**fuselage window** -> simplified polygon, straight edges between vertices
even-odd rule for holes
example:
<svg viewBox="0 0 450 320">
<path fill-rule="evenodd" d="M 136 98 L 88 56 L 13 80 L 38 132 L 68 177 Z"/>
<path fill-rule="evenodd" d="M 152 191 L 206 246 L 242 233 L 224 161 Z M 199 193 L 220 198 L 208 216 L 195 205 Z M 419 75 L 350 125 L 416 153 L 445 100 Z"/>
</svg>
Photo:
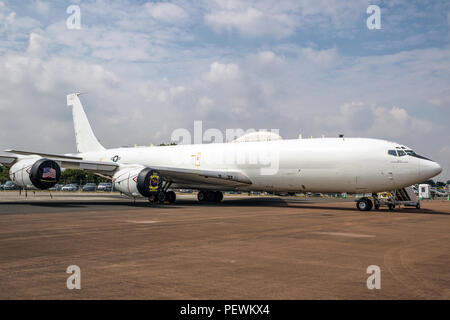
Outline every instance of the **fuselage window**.
<svg viewBox="0 0 450 320">
<path fill-rule="evenodd" d="M 388 154 L 393 156 L 397 156 L 397 154 L 396 150 L 390 150 L 389 149 Z"/>
<path fill-rule="evenodd" d="M 397 150 L 399 156 L 401 157 L 406 155 L 406 153 L 402 150 Z"/>
</svg>

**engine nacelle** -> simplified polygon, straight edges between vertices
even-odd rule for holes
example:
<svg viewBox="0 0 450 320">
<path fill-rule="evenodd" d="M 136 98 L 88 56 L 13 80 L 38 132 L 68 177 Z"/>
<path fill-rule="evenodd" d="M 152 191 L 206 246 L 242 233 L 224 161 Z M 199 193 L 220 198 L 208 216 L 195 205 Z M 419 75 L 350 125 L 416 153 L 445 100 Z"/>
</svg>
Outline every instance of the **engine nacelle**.
<svg viewBox="0 0 450 320">
<path fill-rule="evenodd" d="M 10 179 L 17 185 L 24 188 L 35 188 L 43 190 L 53 187 L 60 179 L 61 171 L 60 165 L 56 162 L 49 159 L 38 157 L 21 159 L 10 168 Z"/>
<path fill-rule="evenodd" d="M 157 192 L 159 188 L 160 181 L 158 172 L 153 169 L 149 168 L 141 167 L 135 167 L 131 168 L 126 168 L 122 169 L 115 174 L 112 179 L 113 185 L 115 190 L 119 191 L 127 195 L 135 197 L 138 196 L 149 197 L 153 194 Z"/>
</svg>

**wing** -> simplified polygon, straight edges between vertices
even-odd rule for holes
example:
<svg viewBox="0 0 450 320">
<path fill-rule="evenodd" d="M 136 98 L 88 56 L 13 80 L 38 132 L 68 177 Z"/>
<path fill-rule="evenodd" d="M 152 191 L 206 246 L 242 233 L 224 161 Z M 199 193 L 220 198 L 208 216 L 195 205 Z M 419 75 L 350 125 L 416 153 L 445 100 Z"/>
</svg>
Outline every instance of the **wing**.
<svg viewBox="0 0 450 320">
<path fill-rule="evenodd" d="M 63 168 L 78 169 L 90 171 L 104 175 L 109 176 L 113 176 L 119 166 L 117 163 L 86 161 L 81 158 L 62 155 L 54 155 L 39 153 L 25 152 L 21 152 L 23 156 L 34 155 L 41 156 L 53 160 L 59 164 Z M 23 157 L 19 155 L 13 156 L 0 156 L 0 164 L 6 167 L 10 167 Z"/>
<path fill-rule="evenodd" d="M 151 166 L 151 168 L 159 172 L 159 174 L 164 180 L 172 183 L 180 187 L 193 188 L 202 188 L 202 187 L 219 189 L 224 188 L 232 188 L 241 186 L 252 185 L 251 180 L 242 172 L 235 170 L 205 170 L 167 167 L 161 166 Z M 4 156 L 0 156 L 0 164 L 10 167 L 23 156 L 38 155 L 55 161 L 63 168 L 77 169 L 86 170 L 106 176 L 112 177 L 122 165 L 111 162 L 103 162 L 87 161 L 75 156 L 60 155 L 8 150 L 7 151 L 18 155 Z"/>
<path fill-rule="evenodd" d="M 155 166 L 150 167 L 159 172 L 159 175 L 165 180 L 174 183 L 179 187 L 196 188 L 206 187 L 219 189 L 224 187 L 231 188 L 242 186 L 251 185 L 252 183 L 250 179 L 243 173 L 239 171 L 233 171 L 207 170 L 189 169 Z"/>
<path fill-rule="evenodd" d="M 60 155 L 44 153 L 34 152 L 27 151 L 15 150 L 8 149 L 3 151 L 11 154 L 28 156 L 31 155 L 36 155 L 41 156 L 45 158 L 57 158 L 64 159 L 79 160 L 83 160 L 83 158 L 69 155 Z"/>
</svg>

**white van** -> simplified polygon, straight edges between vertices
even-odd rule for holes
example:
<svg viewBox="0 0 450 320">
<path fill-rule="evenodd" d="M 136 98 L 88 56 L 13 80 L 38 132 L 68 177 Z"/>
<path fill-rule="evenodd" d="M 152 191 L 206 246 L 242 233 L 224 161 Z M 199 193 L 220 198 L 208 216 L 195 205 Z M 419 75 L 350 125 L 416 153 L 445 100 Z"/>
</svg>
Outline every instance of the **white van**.
<svg viewBox="0 0 450 320">
<path fill-rule="evenodd" d="M 419 198 L 422 199 L 429 199 L 431 198 L 430 185 L 426 184 L 420 184 L 419 187 Z"/>
</svg>

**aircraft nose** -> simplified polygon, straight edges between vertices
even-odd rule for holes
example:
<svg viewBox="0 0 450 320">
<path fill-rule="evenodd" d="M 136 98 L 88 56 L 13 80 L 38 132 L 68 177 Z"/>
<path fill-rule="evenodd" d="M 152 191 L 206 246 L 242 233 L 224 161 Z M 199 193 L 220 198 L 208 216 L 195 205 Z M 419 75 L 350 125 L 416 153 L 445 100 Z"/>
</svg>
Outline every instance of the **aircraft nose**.
<svg viewBox="0 0 450 320">
<path fill-rule="evenodd" d="M 433 161 L 423 160 L 422 159 L 420 166 L 420 175 L 421 175 L 423 179 L 428 179 L 433 177 L 441 173 L 442 171 L 442 167 L 437 163 Z"/>
</svg>

